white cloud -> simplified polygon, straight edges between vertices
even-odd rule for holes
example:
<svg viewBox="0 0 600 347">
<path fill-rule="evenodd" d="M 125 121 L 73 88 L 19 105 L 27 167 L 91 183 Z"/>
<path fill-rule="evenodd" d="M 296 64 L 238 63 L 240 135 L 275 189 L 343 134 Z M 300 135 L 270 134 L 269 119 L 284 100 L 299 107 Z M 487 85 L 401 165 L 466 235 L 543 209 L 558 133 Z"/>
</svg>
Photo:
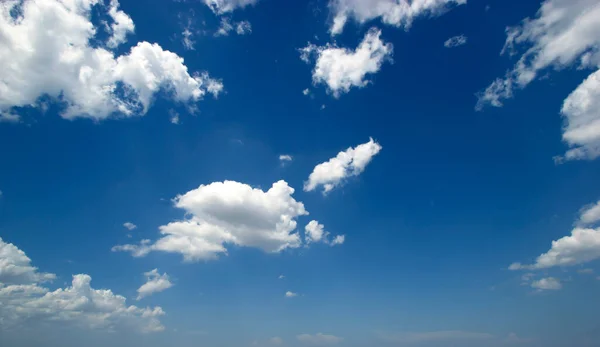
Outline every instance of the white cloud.
<svg viewBox="0 0 600 347">
<path fill-rule="evenodd" d="M 259 0 L 203 0 L 204 3 L 211 8 L 212 11 L 216 14 L 222 14 L 233 11 L 237 9 L 241 9 L 247 6 L 256 4 Z"/>
<path fill-rule="evenodd" d="M 173 285 L 170 281 L 169 277 L 167 273 L 161 275 L 158 271 L 158 269 L 152 269 L 154 270 L 144 273 L 148 281 L 145 283 L 137 290 L 138 294 L 137 300 L 140 300 L 145 297 L 149 296 L 155 293 L 161 292 L 172 287 Z"/>
<path fill-rule="evenodd" d="M 214 36 L 228 36 L 230 32 L 234 32 L 239 35 L 243 35 L 250 34 L 252 31 L 251 23 L 247 21 L 234 22 L 233 23 L 229 17 L 222 17 L 220 22 L 220 26 Z"/>
<path fill-rule="evenodd" d="M 133 223 L 129 222 L 125 222 L 123 225 L 126 229 L 130 230 L 130 231 L 135 229 L 138 227 Z"/>
<path fill-rule="evenodd" d="M 537 281 L 532 282 L 531 287 L 540 290 L 560 290 L 562 287 L 562 285 L 558 279 L 551 277 L 547 277 L 549 278 L 543 278 Z"/>
<path fill-rule="evenodd" d="M 285 278 L 285 276 L 284 275 L 280 275 L 278 278 L 279 280 L 280 278 L 280 280 Z"/>
<path fill-rule="evenodd" d="M 307 88 L 302 91 L 303 95 L 307 96 L 308 95 L 310 94 L 310 90 L 311 89 Z"/>
<path fill-rule="evenodd" d="M 41 282 L 56 278 L 53 274 L 38 273 L 36 268 L 30 265 L 30 260 L 25 253 L 12 244 L 5 243 L 0 238 L 0 315 L 3 328 L 10 328 L 23 325 L 31 326 L 34 322 L 41 321 L 48 323 L 70 324 L 84 328 L 103 329 L 110 331 L 123 330 L 136 330 L 144 332 L 156 332 L 164 329 L 158 318 L 165 313 L 160 307 L 150 308 L 140 308 L 126 305 L 126 299 L 122 296 L 113 294 L 111 290 L 97 290 L 90 287 L 91 279 L 89 275 L 81 274 L 73 276 L 72 286 L 51 291 L 47 288 L 40 286 Z"/>
<path fill-rule="evenodd" d="M 298 296 L 298 294 L 294 292 L 288 291 L 285 293 L 285 297 L 288 298 L 293 298 Z"/>
<path fill-rule="evenodd" d="M 571 266 L 586 263 L 600 258 L 600 228 L 594 229 L 589 229 L 577 227 L 571 231 L 571 236 L 566 236 L 558 240 L 552 242 L 552 246 L 549 251 L 539 256 L 534 264 L 530 265 L 523 265 L 519 263 L 510 264 L 509 270 L 532 269 L 542 269 L 560 266 Z"/>
<path fill-rule="evenodd" d="M 334 97 L 338 97 L 343 93 L 347 93 L 353 87 L 365 87 L 369 82 L 366 78 L 368 74 L 373 74 L 379 71 L 382 65 L 386 61 L 391 61 L 393 47 L 391 43 L 385 43 L 380 39 L 381 31 L 372 27 L 366 34 L 363 40 L 355 50 L 351 50 L 346 48 L 341 48 L 330 44 L 320 47 L 310 43 L 307 47 L 300 49 L 301 59 L 308 63 L 316 56 L 316 62 L 312 74 L 313 84 L 317 85 L 320 83 L 326 84 L 329 91 L 333 93 Z"/>
<path fill-rule="evenodd" d="M 318 333 L 314 335 L 306 334 L 302 334 L 297 336 L 298 341 L 308 344 L 315 345 L 334 345 L 340 343 L 344 339 L 333 335 L 329 335 L 321 333 Z"/>
<path fill-rule="evenodd" d="M 109 9 L 108 14 L 112 18 L 113 22 L 110 27 L 112 34 L 107 42 L 107 46 L 111 48 L 115 48 L 126 41 L 127 34 L 134 32 L 135 28 L 133 20 L 125 13 L 118 9 L 120 3 L 116 0 L 111 0 Z"/>
<path fill-rule="evenodd" d="M 276 182 L 267 192 L 242 183 L 232 181 L 216 182 L 199 187 L 175 198 L 175 206 L 186 211 L 187 220 L 175 221 L 160 227 L 160 231 L 163 236 L 155 242 L 144 241 L 139 245 L 126 245 L 113 247 L 113 251 L 129 251 L 135 256 L 143 256 L 152 251 L 162 251 L 182 254 L 185 261 L 196 261 L 202 259 L 215 259 L 221 254 L 227 254 L 226 244 L 258 248 L 266 252 L 277 253 L 289 248 L 301 247 L 301 240 L 296 228 L 296 218 L 308 214 L 303 205 L 292 197 L 294 190 L 284 180 Z"/>
<path fill-rule="evenodd" d="M 0 123 L 4 123 L 2 122 L 9 123 L 18 123 L 21 119 L 21 117 L 17 114 L 9 111 L 1 112 L 0 110 Z"/>
<path fill-rule="evenodd" d="M 269 339 L 269 343 L 272 345 L 282 345 L 283 343 L 283 339 L 279 337 L 271 337 L 273 338 Z"/>
<path fill-rule="evenodd" d="M 72 1 L 50 0 L 46 1 L 27 0 L 4 2 L 0 9 L 0 29 L 3 33 L 4 42 L 0 47 L 0 61 L 11 61 L 11 69 L 0 69 L 0 113 L 12 112 L 14 107 L 37 106 L 39 97 L 48 96 L 66 106 L 60 115 L 65 118 L 85 117 L 100 120 L 113 116 L 124 117 L 145 115 L 158 91 L 165 90 L 176 102 L 187 103 L 199 101 L 205 94 L 220 90 L 214 86 L 221 83 L 210 78 L 207 73 L 190 75 L 181 57 L 155 44 L 140 42 L 133 46 L 128 53 L 118 56 L 104 47 L 115 48 L 125 40 L 127 34 L 133 30 L 133 23 L 129 17 L 117 8 L 118 2 L 112 1 L 108 7 L 98 0 L 84 0 Z M 108 41 L 92 48 L 90 41 L 101 28 L 95 27 L 91 21 L 93 7 L 105 11 L 113 20 Z M 12 18 L 13 11 L 19 11 L 21 15 L 18 21 Z"/>
<path fill-rule="evenodd" d="M 176 125 L 180 123 L 180 117 L 179 113 L 171 109 L 172 110 L 169 110 L 170 121 L 172 124 L 176 124 Z"/>
<path fill-rule="evenodd" d="M 592 205 L 587 206 L 581 211 L 579 220 L 579 224 L 582 225 L 588 225 L 593 224 L 599 221 L 600 221 L 600 201 L 598 201 L 598 202 Z"/>
<path fill-rule="evenodd" d="M 195 50 L 195 45 L 194 34 L 191 30 L 190 28 L 185 28 L 182 33 L 182 43 L 185 49 L 190 50 Z"/>
<path fill-rule="evenodd" d="M 330 31 L 332 35 L 340 34 L 349 19 L 353 19 L 361 24 L 379 17 L 383 23 L 397 27 L 409 28 L 417 17 L 436 16 L 443 13 L 455 5 L 459 5 L 466 4 L 467 0 L 330 0 L 329 6 L 333 14 L 333 21 Z"/>
<path fill-rule="evenodd" d="M 330 241 L 329 238 L 330 233 L 324 230 L 324 225 L 320 224 L 315 220 L 311 220 L 305 227 L 305 241 L 307 245 L 313 243 L 317 243 L 322 242 L 332 246 L 336 245 L 343 244 L 345 237 L 344 235 L 339 235 L 335 237 L 333 241 Z"/>
<path fill-rule="evenodd" d="M 512 97 L 514 89 L 523 88 L 538 77 L 540 72 L 548 68 L 561 69 L 578 63 L 583 67 L 597 67 L 600 63 L 600 7 L 597 0 L 544 0 L 535 18 L 526 18 L 519 26 L 507 28 L 507 39 L 502 53 L 508 52 L 512 55 L 519 47 L 528 47 L 518 60 L 513 69 L 509 71 L 505 77 L 497 79 L 483 92 L 479 96 L 478 109 L 488 104 L 498 107 L 502 105 L 502 101 Z"/>
<path fill-rule="evenodd" d="M 388 342 L 401 344 L 420 343 L 440 342 L 449 341 L 480 341 L 494 339 L 493 335 L 487 333 L 483 333 L 459 331 L 436 331 L 434 332 L 406 333 L 386 334 L 379 334 L 379 337 L 383 340 Z"/>
<path fill-rule="evenodd" d="M 590 268 L 585 268 L 587 269 L 579 269 L 577 272 L 580 274 L 594 274 L 594 270 Z"/>
<path fill-rule="evenodd" d="M 371 138 L 369 142 L 359 145 L 354 148 L 350 147 L 345 151 L 339 152 L 336 157 L 332 158 L 326 162 L 318 164 L 310 175 L 308 180 L 304 184 L 304 191 L 314 191 L 318 186 L 323 186 L 323 194 L 327 193 L 344 182 L 347 178 L 361 174 L 372 159 L 383 148 Z"/>
<path fill-rule="evenodd" d="M 568 144 L 570 148 L 560 160 L 594 159 L 600 156 L 600 69 L 593 73 L 572 92 L 564 101 L 561 113 L 565 119 L 566 125 L 563 129 L 562 139 Z M 600 214 L 600 207 L 595 213 Z M 600 33 L 599 36 L 599 44 L 598 49 L 600 49 Z M 600 10 L 598 14 L 600 17 Z"/>
<path fill-rule="evenodd" d="M 0 283 L 18 284 L 37 283 L 55 280 L 56 275 L 49 273 L 40 273 L 37 268 L 31 265 L 31 259 L 21 250 L 13 244 L 4 242 L 0 237 Z"/>
<path fill-rule="evenodd" d="M 293 160 L 293 157 L 290 155 L 286 155 L 284 154 L 279 156 L 279 160 L 282 162 L 287 162 L 285 161 L 289 162 Z"/>
<path fill-rule="evenodd" d="M 246 35 L 251 33 L 252 31 L 251 23 L 245 20 L 237 23 L 236 28 L 236 33 L 239 35 Z"/>
<path fill-rule="evenodd" d="M 450 38 L 444 42 L 444 46 L 447 48 L 452 48 L 464 45 L 467 43 L 468 39 L 465 35 L 459 35 Z"/>
</svg>

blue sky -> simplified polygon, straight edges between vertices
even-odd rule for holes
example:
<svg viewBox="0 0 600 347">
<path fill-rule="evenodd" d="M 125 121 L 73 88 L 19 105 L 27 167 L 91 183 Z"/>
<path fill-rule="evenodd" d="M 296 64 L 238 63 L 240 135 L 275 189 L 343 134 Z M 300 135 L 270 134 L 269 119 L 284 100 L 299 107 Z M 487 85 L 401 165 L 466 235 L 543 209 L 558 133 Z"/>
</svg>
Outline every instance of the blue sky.
<svg viewBox="0 0 600 347">
<path fill-rule="evenodd" d="M 12 346 L 338 346 L 358 347 L 599 346 L 600 230 L 600 161 L 600 2 L 596 0 L 534 0 L 506 2 L 498 0 L 221 0 L 175 1 L 27 0 L 4 2 L 0 8 L 0 174 L 0 345 Z"/>
</svg>

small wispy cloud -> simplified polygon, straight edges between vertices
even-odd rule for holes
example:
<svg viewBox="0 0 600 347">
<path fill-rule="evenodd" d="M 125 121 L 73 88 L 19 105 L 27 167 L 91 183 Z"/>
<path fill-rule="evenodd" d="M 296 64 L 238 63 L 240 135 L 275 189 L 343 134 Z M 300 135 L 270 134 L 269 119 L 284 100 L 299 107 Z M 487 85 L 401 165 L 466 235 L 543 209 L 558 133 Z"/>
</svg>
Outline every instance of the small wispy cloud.
<svg viewBox="0 0 600 347">
<path fill-rule="evenodd" d="M 126 229 L 131 230 L 129 231 L 136 229 L 137 227 L 134 223 L 130 222 L 125 222 L 123 225 Z"/>
<path fill-rule="evenodd" d="M 450 38 L 444 42 L 444 46 L 447 48 L 452 48 L 464 45 L 467 43 L 468 39 L 465 35 L 459 35 Z"/>
</svg>

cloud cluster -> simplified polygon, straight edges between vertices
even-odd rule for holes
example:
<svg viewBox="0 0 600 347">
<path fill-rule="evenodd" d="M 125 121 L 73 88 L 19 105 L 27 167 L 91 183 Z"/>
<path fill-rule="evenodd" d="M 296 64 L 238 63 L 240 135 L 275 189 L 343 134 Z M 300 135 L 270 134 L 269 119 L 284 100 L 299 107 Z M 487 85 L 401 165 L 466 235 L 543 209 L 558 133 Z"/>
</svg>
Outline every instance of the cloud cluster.
<svg viewBox="0 0 600 347">
<path fill-rule="evenodd" d="M 378 154 L 382 147 L 371 138 L 368 142 L 338 153 L 336 157 L 332 158 L 326 162 L 318 164 L 313 170 L 308 179 L 304 184 L 304 191 L 313 191 L 322 185 L 324 194 L 329 192 L 336 187 L 342 184 L 347 178 L 358 175 L 363 172 L 374 156 Z"/>
<path fill-rule="evenodd" d="M 110 117 L 127 117 L 143 115 L 147 112 L 157 92 L 164 91 L 175 101 L 185 103 L 198 101 L 208 92 L 216 96 L 223 88 L 221 82 L 209 77 L 207 73 L 190 74 L 182 58 L 158 45 L 140 41 L 130 49 L 128 53 L 118 56 L 112 51 L 126 41 L 126 36 L 134 30 L 134 24 L 130 17 L 119 9 L 119 1 L 113 0 L 107 5 L 101 0 L 80 0 L 76 1 L 54 0 L 36 0 L 14 1 L 4 1 L 0 9 L 0 30 L 3 34 L 3 43 L 0 47 L 0 61 L 8 63 L 0 71 L 0 114 L 11 114 L 15 107 L 37 106 L 40 97 L 48 97 L 64 105 L 61 116 L 68 119 L 84 117 L 100 120 Z M 93 9 L 107 14 L 107 23 L 103 26 L 95 26 L 92 22 Z M 103 30 L 109 34 L 105 41 L 94 44 Z"/>
<path fill-rule="evenodd" d="M 20 327 L 26 324 L 30 326 L 38 322 L 68 324 L 83 328 L 102 329 L 110 331 L 129 329 L 145 332 L 155 332 L 165 330 L 159 319 L 164 313 L 161 307 L 147 308 L 126 305 L 126 299 L 122 296 L 114 294 L 111 290 L 98 290 L 91 287 L 91 276 L 84 274 L 74 275 L 70 287 L 53 291 L 41 286 L 42 282 L 54 279 L 56 275 L 38 272 L 36 268 L 30 265 L 30 259 L 17 247 L 0 239 L 0 323 L 0 329 Z"/>
<path fill-rule="evenodd" d="M 175 198 L 175 206 L 185 211 L 188 217 L 184 220 L 172 222 L 159 228 L 163 237 L 152 243 L 146 239 L 138 245 L 123 245 L 113 247 L 113 251 L 129 251 L 135 256 L 143 256 L 152 251 L 161 251 L 182 254 L 186 261 L 193 261 L 217 258 L 219 254 L 227 254 L 227 244 L 261 249 L 266 252 L 277 253 L 289 248 L 301 247 L 302 241 L 296 229 L 296 218 L 308 214 L 302 203 L 295 200 L 292 196 L 294 190 L 283 180 L 275 183 L 266 191 L 233 181 L 216 182 L 199 187 Z"/>
<path fill-rule="evenodd" d="M 561 281 L 557 279 L 552 277 L 547 277 L 549 278 L 543 278 L 539 280 L 531 282 L 531 287 L 537 289 L 541 291 L 546 290 L 560 290 L 562 287 Z"/>
<path fill-rule="evenodd" d="M 361 24 L 380 17 L 383 23 L 397 27 L 409 28 L 417 17 L 434 16 L 444 13 L 453 6 L 458 5 L 466 4 L 467 0 L 330 0 L 329 6 L 333 14 L 333 22 L 330 29 L 331 34 L 334 35 L 341 33 L 348 19 L 353 19 Z"/>
<path fill-rule="evenodd" d="M 538 257 L 534 264 L 526 265 L 519 263 L 512 263 L 508 269 L 513 270 L 529 269 L 533 270 L 550 268 L 558 266 L 571 266 L 586 263 L 600 258 L 600 227 L 594 227 L 600 220 L 598 213 L 598 203 L 587 207 L 582 210 L 578 219 L 578 223 L 572 231 L 570 236 L 566 236 L 557 240 L 553 241 L 550 250 Z"/>
<path fill-rule="evenodd" d="M 515 90 L 524 88 L 538 77 L 548 68 L 559 70 L 575 65 L 583 69 L 600 69 L 600 7 L 596 0 L 544 0 L 535 18 L 526 18 L 519 26 L 507 28 L 507 39 L 502 53 L 514 54 L 520 47 L 527 47 L 513 68 L 502 78 L 498 78 L 479 95 L 478 109 L 488 104 L 498 107 L 502 106 L 503 100 L 511 98 Z M 565 99 L 561 112 L 566 124 L 563 130 L 563 139 L 571 148 L 559 160 L 594 159 L 600 155 L 600 104 L 598 100 L 600 95 L 600 71 L 595 71 Z"/>
<path fill-rule="evenodd" d="M 328 44 L 324 46 L 317 46 L 312 44 L 300 49 L 301 59 L 307 63 L 314 59 L 316 61 L 312 74 L 313 84 L 325 84 L 330 92 L 336 97 L 348 92 L 353 87 L 363 87 L 368 84 L 367 75 L 377 73 L 385 61 L 391 61 L 393 47 L 391 43 L 386 43 L 380 39 L 381 31 L 372 27 L 366 34 L 363 40 L 355 50 L 338 47 L 334 45 Z"/>
<path fill-rule="evenodd" d="M 151 295 L 155 293 L 161 292 L 172 287 L 173 286 L 167 273 L 161 274 L 158 271 L 158 269 L 154 269 L 150 271 L 143 274 L 147 277 L 147 282 L 142 285 L 137 291 L 138 293 L 137 300 L 141 300 L 143 298 Z"/>
</svg>

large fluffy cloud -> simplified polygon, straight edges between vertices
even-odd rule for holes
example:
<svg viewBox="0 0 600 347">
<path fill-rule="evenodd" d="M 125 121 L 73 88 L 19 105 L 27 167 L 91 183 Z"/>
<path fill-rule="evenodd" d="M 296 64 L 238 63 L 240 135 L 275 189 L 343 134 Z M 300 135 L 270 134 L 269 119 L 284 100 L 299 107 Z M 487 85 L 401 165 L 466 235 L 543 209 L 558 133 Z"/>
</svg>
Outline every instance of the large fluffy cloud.
<svg viewBox="0 0 600 347">
<path fill-rule="evenodd" d="M 515 90 L 524 88 L 549 68 L 557 70 L 576 65 L 584 69 L 596 69 L 600 67 L 600 3 L 596 0 L 545 0 L 534 19 L 527 18 L 519 26 L 507 28 L 507 38 L 503 52 L 513 54 L 522 47 L 527 47 L 513 68 L 509 70 L 504 78 L 497 79 L 480 94 L 477 107 L 481 108 L 487 104 L 500 107 L 505 99 L 511 98 Z M 564 156 L 556 158 L 560 160 L 593 159 L 600 156 L 600 71 L 595 71 L 565 99 L 561 112 L 565 119 L 565 126 L 563 130 L 563 140 L 571 147 Z"/>
<path fill-rule="evenodd" d="M 467 0 L 330 0 L 329 6 L 333 13 L 334 18 L 330 30 L 333 35 L 341 33 L 348 19 L 351 18 L 360 23 L 363 23 L 380 17 L 383 23 L 399 27 L 409 28 L 414 20 L 419 17 L 426 16 L 433 16 L 438 15 L 448 10 L 451 6 L 465 4 Z"/>
<path fill-rule="evenodd" d="M 155 293 L 161 292 L 172 287 L 173 286 L 167 273 L 161 274 L 158 271 L 158 269 L 154 269 L 150 271 L 143 274 L 148 278 L 146 282 L 137 290 L 138 294 L 137 300 L 141 300 L 143 298 L 151 295 Z"/>
<path fill-rule="evenodd" d="M 210 78 L 207 73 L 190 74 L 181 57 L 163 49 L 157 44 L 140 42 L 133 46 L 128 53 L 118 56 L 112 51 L 125 41 L 127 34 L 134 30 L 134 24 L 130 17 L 118 8 L 118 1 L 113 0 L 107 5 L 101 0 L 9 0 L 0 4 L 0 31 L 2 35 L 0 50 L 0 62 L 3 67 L 0 71 L 0 113 L 6 114 L 16 107 L 35 106 L 41 97 L 49 97 L 64 104 L 64 109 L 61 114 L 64 118 L 87 117 L 99 120 L 114 116 L 132 116 L 146 114 L 157 91 L 165 90 L 175 101 L 187 103 L 199 100 L 208 92 L 217 95 L 222 89 L 222 83 Z M 92 22 L 92 13 L 94 8 L 102 10 L 112 23 L 104 26 L 95 26 Z M 106 42 L 98 41 L 102 30 L 108 31 Z"/>
<path fill-rule="evenodd" d="M 69 324 L 83 328 L 104 329 L 110 331 L 125 329 L 131 329 L 146 332 L 156 332 L 164 329 L 158 318 L 165 313 L 160 307 L 150 308 L 141 308 L 134 306 L 127 306 L 125 297 L 115 294 L 110 290 L 99 290 L 91 287 L 91 276 L 83 274 L 74 275 L 70 287 L 53 291 L 40 285 L 42 281 L 55 278 L 55 275 L 40 273 L 30 265 L 30 261 L 25 253 L 12 244 L 6 243 L 0 239 L 0 330 L 5 328 L 10 329 L 25 325 L 30 326 L 40 321 L 51 323 Z"/>
<path fill-rule="evenodd" d="M 351 50 L 346 48 L 342 48 L 329 44 L 321 47 L 311 44 L 304 48 L 300 49 L 301 55 L 301 59 L 308 63 L 314 58 L 316 62 L 312 73 L 313 84 L 325 84 L 335 97 L 339 97 L 342 93 L 346 93 L 353 87 L 363 87 L 368 84 L 367 75 L 377 73 L 384 62 L 391 59 L 393 48 L 392 43 L 386 43 L 380 39 L 381 31 L 373 28 L 368 31 L 363 40 L 355 50 Z"/>
<path fill-rule="evenodd" d="M 583 209 L 579 218 L 577 226 L 571 231 L 571 235 L 553 241 L 550 250 L 540 255 L 532 265 L 524 265 L 520 263 L 514 263 L 510 265 L 509 269 L 513 270 L 528 269 L 544 269 L 559 266 L 571 266 L 586 263 L 600 258 L 600 227 L 593 228 L 593 224 L 597 223 L 600 219 L 598 215 L 598 204 Z"/>
<path fill-rule="evenodd" d="M 113 247 L 113 251 L 130 251 L 135 256 L 143 256 L 152 251 L 162 251 L 182 254 L 186 261 L 217 258 L 219 254 L 227 254 L 227 244 L 261 249 L 266 252 L 280 252 L 286 249 L 299 247 L 302 243 L 296 228 L 296 218 L 308 214 L 303 205 L 292 197 L 294 190 L 284 181 L 278 181 L 267 191 L 234 181 L 223 181 L 201 186 L 175 198 L 175 206 L 184 210 L 187 218 L 181 221 L 175 221 L 160 227 L 161 238 L 152 243 L 146 240 L 138 245 L 123 245 Z"/>
<path fill-rule="evenodd" d="M 326 162 L 318 164 L 313 170 L 308 179 L 304 184 L 304 191 L 312 191 L 321 186 L 323 187 L 323 193 L 327 193 L 344 182 L 347 178 L 358 175 L 363 172 L 374 156 L 378 154 L 382 147 L 371 138 L 368 142 L 338 153 L 336 157 L 330 159 Z"/>
</svg>

